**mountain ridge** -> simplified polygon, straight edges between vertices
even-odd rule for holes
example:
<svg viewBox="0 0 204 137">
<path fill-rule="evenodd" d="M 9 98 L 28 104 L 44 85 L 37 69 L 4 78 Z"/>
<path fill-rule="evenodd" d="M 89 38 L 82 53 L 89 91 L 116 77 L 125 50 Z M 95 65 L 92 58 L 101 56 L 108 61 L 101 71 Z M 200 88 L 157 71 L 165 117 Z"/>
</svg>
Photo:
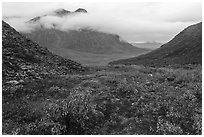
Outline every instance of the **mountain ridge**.
<svg viewBox="0 0 204 137">
<path fill-rule="evenodd" d="M 36 22 L 40 21 L 41 18 L 48 16 L 53 16 L 62 17 L 66 16 L 73 15 L 81 13 L 86 14 L 84 13 L 88 13 L 87 10 L 83 9 L 84 8 L 79 8 L 76 10 L 72 12 L 68 10 L 62 9 L 64 8 L 61 8 L 57 9 L 51 12 L 49 12 L 43 15 L 39 16 L 33 18 L 26 22 L 29 23 L 38 23 Z"/>
</svg>

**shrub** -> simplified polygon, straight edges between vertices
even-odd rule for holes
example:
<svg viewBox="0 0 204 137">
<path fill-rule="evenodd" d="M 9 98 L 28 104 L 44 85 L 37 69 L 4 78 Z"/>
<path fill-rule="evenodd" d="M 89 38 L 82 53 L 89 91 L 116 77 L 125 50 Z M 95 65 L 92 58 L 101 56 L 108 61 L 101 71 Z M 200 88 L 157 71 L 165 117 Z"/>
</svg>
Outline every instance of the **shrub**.
<svg viewBox="0 0 204 137">
<path fill-rule="evenodd" d="M 93 91 L 85 89 L 85 88 L 78 87 L 71 90 L 70 95 L 62 102 L 66 102 L 63 105 L 63 117 L 64 115 L 66 120 L 67 132 L 70 134 L 93 134 L 95 129 L 96 128 L 102 124 L 102 120 L 104 116 L 104 115 L 101 111 L 97 110 L 97 104 L 94 103 L 94 96 L 90 93 L 93 93 Z"/>
<path fill-rule="evenodd" d="M 160 134 L 164 135 L 168 135 L 172 134 L 170 135 L 175 135 L 182 134 L 183 132 L 181 128 L 182 127 L 177 126 L 174 124 L 173 124 L 170 122 L 159 117 L 158 119 L 157 128 L 157 132 Z"/>
</svg>

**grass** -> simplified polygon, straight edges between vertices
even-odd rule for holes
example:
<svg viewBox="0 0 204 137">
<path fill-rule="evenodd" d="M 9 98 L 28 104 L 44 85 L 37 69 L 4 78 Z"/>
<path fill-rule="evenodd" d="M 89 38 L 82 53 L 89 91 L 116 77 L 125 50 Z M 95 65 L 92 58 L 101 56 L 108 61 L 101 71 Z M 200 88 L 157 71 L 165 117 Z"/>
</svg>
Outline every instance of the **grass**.
<svg viewBox="0 0 204 137">
<path fill-rule="evenodd" d="M 56 54 L 62 56 L 62 57 L 71 59 L 76 61 L 85 66 L 104 66 L 108 64 L 110 62 L 119 59 L 121 59 L 133 57 L 141 55 L 143 52 L 143 54 L 148 52 L 149 50 L 144 51 L 140 53 L 132 52 L 126 52 L 112 53 L 108 54 L 100 53 L 102 54 L 86 52 L 73 50 L 71 49 L 61 48 L 63 49 L 54 50 L 52 51 Z"/>
<path fill-rule="evenodd" d="M 82 74 L 54 76 L 47 79 L 43 79 L 31 81 L 25 81 L 19 84 L 7 84 L 3 83 L 2 92 L 3 97 L 2 118 L 2 128 L 3 134 L 52 134 L 56 135 L 73 134 L 107 134 L 111 135 L 124 134 L 154 135 L 167 134 L 181 135 L 194 134 L 201 134 L 202 128 L 202 70 L 200 66 L 189 69 L 185 68 L 155 68 L 139 66 L 109 66 L 107 67 L 91 67 L 88 72 Z"/>
</svg>

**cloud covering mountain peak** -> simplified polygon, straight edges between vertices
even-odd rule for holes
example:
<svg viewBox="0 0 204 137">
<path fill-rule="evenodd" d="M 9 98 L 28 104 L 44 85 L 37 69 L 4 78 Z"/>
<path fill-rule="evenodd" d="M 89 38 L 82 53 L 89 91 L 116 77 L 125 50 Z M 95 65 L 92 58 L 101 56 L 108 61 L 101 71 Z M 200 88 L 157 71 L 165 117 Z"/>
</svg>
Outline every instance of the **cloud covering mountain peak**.
<svg viewBox="0 0 204 137">
<path fill-rule="evenodd" d="M 44 15 L 48 13 L 52 13 L 56 9 L 63 9 L 72 13 L 77 16 L 61 16 L 50 15 L 45 17 L 41 20 L 41 24 L 44 24 L 50 28 L 53 28 L 53 23 L 57 25 L 60 30 L 67 31 L 71 29 L 77 29 L 87 27 L 100 31 L 113 34 L 117 34 L 121 36 L 130 42 L 144 41 L 148 41 L 153 39 L 164 43 L 171 39 L 173 36 L 183 29 L 191 24 L 199 22 L 202 20 L 202 4 L 194 2 L 188 2 L 184 3 L 178 2 L 174 3 L 160 2 L 126 2 L 122 3 L 112 2 L 107 3 L 103 2 L 93 2 L 87 3 L 83 2 L 77 3 L 65 2 L 67 3 L 24 3 L 16 4 L 8 3 L 3 3 L 2 10 L 3 8 L 3 19 L 13 26 L 15 28 L 20 31 L 27 32 L 34 30 L 36 27 L 30 24 L 26 24 L 25 22 L 33 18 Z M 11 16 L 20 16 L 23 18 L 11 18 Z M 89 13 L 84 14 L 86 10 Z"/>
</svg>

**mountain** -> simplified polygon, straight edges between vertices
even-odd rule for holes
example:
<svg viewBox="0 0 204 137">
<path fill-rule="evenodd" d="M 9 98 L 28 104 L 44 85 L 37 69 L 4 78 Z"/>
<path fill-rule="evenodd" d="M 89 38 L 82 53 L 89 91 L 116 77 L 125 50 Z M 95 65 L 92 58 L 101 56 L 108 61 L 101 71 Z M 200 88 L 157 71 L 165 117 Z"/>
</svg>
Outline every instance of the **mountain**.
<svg viewBox="0 0 204 137">
<path fill-rule="evenodd" d="M 142 48 L 153 50 L 159 48 L 162 44 L 162 43 L 154 41 L 148 41 L 146 42 L 133 42 L 131 43 L 132 45 L 137 47 Z"/>
<path fill-rule="evenodd" d="M 152 66 L 161 66 L 174 65 L 179 64 L 177 65 L 192 64 L 202 64 L 202 22 L 199 23 L 194 25 L 192 25 L 186 28 L 177 35 L 170 41 L 159 48 L 151 52 L 144 55 L 138 56 L 140 57 L 135 57 L 127 59 L 119 60 L 108 63 L 111 64 L 127 64 L 125 65 L 134 64 Z"/>
<path fill-rule="evenodd" d="M 58 30 L 59 29 L 48 29 L 42 28 L 37 30 L 36 30 L 31 33 L 27 34 L 27 36 L 36 41 L 41 45 L 55 51 L 59 49 L 59 48 L 68 49 L 93 53 L 103 54 L 122 53 L 126 51 L 129 52 L 133 52 L 131 53 L 143 51 L 145 50 L 135 47 L 128 43 L 124 41 L 121 41 L 119 36 L 117 35 L 109 34 L 89 29 L 71 30 L 67 32 Z"/>
<path fill-rule="evenodd" d="M 78 63 L 68 59 L 65 59 L 57 55 L 55 55 L 45 48 L 40 46 L 36 43 L 22 35 L 9 25 L 6 22 L 2 21 L 2 70 L 3 80 L 12 80 L 33 79 L 40 79 L 46 76 L 54 74 L 64 74 L 80 72 L 84 71 L 85 68 Z"/>
<path fill-rule="evenodd" d="M 113 60 L 132 57 L 136 55 L 140 55 L 148 52 L 150 50 L 135 47 L 120 38 L 120 36 L 97 31 L 90 28 L 83 28 L 75 30 L 63 31 L 56 28 L 58 27 L 53 27 L 51 30 L 42 26 L 36 29 L 30 33 L 26 33 L 24 34 L 44 47 L 46 47 L 53 52 L 58 55 L 62 56 L 66 58 L 70 58 L 84 65 L 107 65 L 107 63 Z M 73 12 L 67 11 L 62 9 L 56 11 L 61 11 L 67 15 L 73 14 L 78 15 L 75 13 L 82 13 L 80 14 L 89 13 L 84 9 L 80 8 Z M 44 16 L 39 17 L 35 17 L 26 23 L 35 24 L 40 23 L 39 20 Z M 55 11 L 52 14 L 57 12 Z"/>
<path fill-rule="evenodd" d="M 70 15 L 73 15 L 81 13 L 87 13 L 87 11 L 85 9 L 81 8 L 79 8 L 73 12 L 66 10 L 62 8 L 58 9 L 56 9 L 56 10 L 49 13 L 45 14 L 44 15 L 35 17 L 29 20 L 28 23 L 35 23 L 39 21 L 40 21 L 41 18 L 48 16 L 53 16 L 62 17 Z"/>
<path fill-rule="evenodd" d="M 75 13 L 78 13 L 76 12 L 81 13 L 87 13 L 87 11 L 86 10 L 82 8 L 78 8 L 76 11 L 75 9 Z"/>
</svg>

